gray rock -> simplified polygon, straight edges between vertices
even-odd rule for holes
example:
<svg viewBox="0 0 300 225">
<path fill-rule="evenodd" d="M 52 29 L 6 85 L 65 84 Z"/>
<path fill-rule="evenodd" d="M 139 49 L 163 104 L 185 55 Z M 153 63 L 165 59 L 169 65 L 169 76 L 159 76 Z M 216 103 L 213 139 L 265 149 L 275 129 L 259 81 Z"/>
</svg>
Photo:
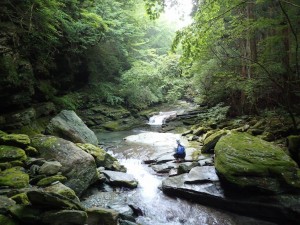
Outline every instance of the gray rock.
<svg viewBox="0 0 300 225">
<path fill-rule="evenodd" d="M 82 225 L 86 224 L 87 218 L 87 213 L 83 211 L 77 210 L 62 210 L 60 211 L 51 211 L 47 212 L 42 215 L 42 221 L 44 224 L 55 225 Z"/>
<path fill-rule="evenodd" d="M 16 204 L 16 202 L 5 196 L 1 196 L 0 194 L 0 215 L 1 213 L 5 214 L 7 212 L 8 208 Z"/>
<path fill-rule="evenodd" d="M 187 177 L 185 181 L 185 183 L 190 183 L 188 184 L 197 183 L 201 183 L 214 182 L 219 181 L 219 179 L 216 173 L 215 168 L 214 166 L 205 166 L 201 167 L 196 167 L 192 168 Z"/>
<path fill-rule="evenodd" d="M 243 215 L 254 217 L 258 217 L 279 222 L 283 224 L 297 224 L 300 217 L 300 196 L 298 195 L 249 195 L 244 193 L 234 192 L 230 194 L 226 192 L 226 196 L 219 181 L 212 181 L 204 183 L 187 183 L 191 178 L 188 173 L 176 176 L 170 177 L 162 181 L 162 189 L 165 194 L 175 196 L 192 200 L 201 204 L 231 211 Z M 206 179 L 204 176 L 202 179 Z M 195 182 L 197 179 L 194 179 Z"/>
<path fill-rule="evenodd" d="M 48 161 L 44 163 L 39 169 L 39 174 L 44 174 L 49 176 L 57 174 L 61 169 L 62 167 L 61 163 L 57 161 L 52 161 L 48 162 Z"/>
<path fill-rule="evenodd" d="M 117 186 L 122 186 L 132 188 L 136 188 L 138 184 L 137 180 L 132 176 L 132 175 L 121 172 L 111 171 L 106 170 L 102 172 L 108 179 L 110 184 Z"/>
<path fill-rule="evenodd" d="M 61 163 L 62 166 L 61 171 L 64 176 L 68 178 L 68 179 L 64 184 L 74 190 L 79 197 L 97 178 L 97 174 L 96 165 L 93 157 L 89 154 L 83 151 L 73 143 L 57 137 L 41 135 L 39 135 L 32 138 L 32 146 L 38 149 L 42 157 L 48 160 L 53 159 Z"/>
<path fill-rule="evenodd" d="M 98 141 L 96 136 L 94 132 L 87 127 L 82 120 L 78 117 L 74 111 L 68 110 L 62 110 L 58 115 L 51 119 L 50 123 L 47 126 L 45 131 L 47 135 L 48 134 L 54 135 L 65 139 L 76 143 L 90 143 L 96 145 L 98 145 Z"/>
<path fill-rule="evenodd" d="M 50 192 L 62 195 L 78 203 L 80 202 L 79 198 L 76 195 L 74 191 L 60 182 L 58 182 L 54 184 L 43 189 L 46 192 Z"/>
</svg>

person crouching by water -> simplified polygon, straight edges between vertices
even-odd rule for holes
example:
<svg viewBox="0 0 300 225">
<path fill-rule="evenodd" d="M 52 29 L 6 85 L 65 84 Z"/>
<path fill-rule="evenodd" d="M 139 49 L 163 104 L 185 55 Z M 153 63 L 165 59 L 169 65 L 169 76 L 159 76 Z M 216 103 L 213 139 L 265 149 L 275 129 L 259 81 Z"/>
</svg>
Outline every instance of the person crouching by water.
<svg viewBox="0 0 300 225">
<path fill-rule="evenodd" d="M 175 150 L 175 154 L 173 155 L 176 160 L 177 163 L 185 160 L 186 153 L 185 152 L 185 148 L 180 142 L 180 140 L 176 140 L 177 144 L 177 146 Z"/>
</svg>

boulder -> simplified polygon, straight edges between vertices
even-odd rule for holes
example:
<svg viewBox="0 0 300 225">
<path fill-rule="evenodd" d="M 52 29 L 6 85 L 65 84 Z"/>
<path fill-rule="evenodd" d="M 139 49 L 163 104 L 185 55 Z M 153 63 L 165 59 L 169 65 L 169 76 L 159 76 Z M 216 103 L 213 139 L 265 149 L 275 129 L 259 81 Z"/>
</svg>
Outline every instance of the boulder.
<svg viewBox="0 0 300 225">
<path fill-rule="evenodd" d="M 222 136 L 226 135 L 229 132 L 226 130 L 222 130 L 218 131 L 214 133 L 204 140 L 204 144 L 202 148 L 201 147 L 201 152 L 204 153 L 213 153 L 214 148 L 216 144 Z"/>
<path fill-rule="evenodd" d="M 43 224 L 56 225 L 82 225 L 86 224 L 87 217 L 87 213 L 83 211 L 77 210 L 61 210 L 59 211 L 51 211 L 45 212 L 42 216 L 41 215 Z"/>
<path fill-rule="evenodd" d="M 0 145 L 0 162 L 6 162 L 19 160 L 23 161 L 26 160 L 27 157 L 24 150 L 20 148 L 12 146 Z"/>
<path fill-rule="evenodd" d="M 29 175 L 22 170 L 25 170 L 21 167 L 12 167 L 14 168 L 7 169 L 3 171 L 0 172 L 0 186 L 7 186 L 11 188 L 21 188 L 28 187 L 29 185 Z"/>
<path fill-rule="evenodd" d="M 41 208 L 57 210 L 60 209 L 66 209 L 83 210 L 82 206 L 78 203 L 66 197 L 59 194 L 57 194 L 53 192 L 46 192 L 38 190 L 32 190 L 27 192 L 27 195 L 29 200 L 34 207 Z"/>
<path fill-rule="evenodd" d="M 39 135 L 32 138 L 32 146 L 39 150 L 41 156 L 47 160 L 55 160 L 61 163 L 62 167 L 61 170 L 62 174 L 69 179 L 64 184 L 74 190 L 79 197 L 86 188 L 91 184 L 97 179 L 97 174 L 96 165 L 93 157 L 89 154 L 83 151 L 73 143 L 69 141 L 59 138 L 51 136 Z"/>
<path fill-rule="evenodd" d="M 134 178 L 132 175 L 121 172 L 111 171 L 106 170 L 102 173 L 108 178 L 109 182 L 111 185 L 120 186 L 131 188 L 136 188 L 138 184 L 138 183 Z"/>
<path fill-rule="evenodd" d="M 96 136 L 94 132 L 87 127 L 82 120 L 78 117 L 74 111 L 68 110 L 62 110 L 58 115 L 51 119 L 50 123 L 47 125 L 46 130 L 45 129 L 46 134 L 54 135 L 65 139 L 76 143 L 90 143 L 95 145 L 99 144 Z"/>
<path fill-rule="evenodd" d="M 116 211 L 109 209 L 98 207 L 94 207 L 92 208 L 86 210 L 86 211 L 88 215 L 87 224 L 90 225 L 99 225 L 97 224 L 106 225 L 118 225 L 118 219 L 119 215 Z"/>
<path fill-rule="evenodd" d="M 97 167 L 103 167 L 109 170 L 117 171 L 126 172 L 126 168 L 125 167 L 120 165 L 116 158 L 115 158 L 109 154 L 103 149 L 94 145 L 90 144 L 86 144 L 79 143 L 75 144 L 80 148 L 86 152 L 90 154 L 94 157 Z"/>
<path fill-rule="evenodd" d="M 40 173 L 38 174 L 42 174 L 49 175 L 49 176 L 57 174 L 61 170 L 62 166 L 60 162 L 56 161 L 48 161 L 46 162 L 40 167 L 38 172 Z"/>
<path fill-rule="evenodd" d="M 220 139 L 215 148 L 215 165 L 218 173 L 224 182 L 240 189 L 246 189 L 271 193 L 280 193 L 291 189 L 300 190 L 300 173 L 297 165 L 281 148 L 263 140 L 245 133 L 232 132 Z"/>
<path fill-rule="evenodd" d="M 8 134 L 0 136 L 0 144 L 5 145 L 10 145 L 23 148 L 27 147 L 30 143 L 30 139 L 28 135 L 22 134 Z"/>
</svg>

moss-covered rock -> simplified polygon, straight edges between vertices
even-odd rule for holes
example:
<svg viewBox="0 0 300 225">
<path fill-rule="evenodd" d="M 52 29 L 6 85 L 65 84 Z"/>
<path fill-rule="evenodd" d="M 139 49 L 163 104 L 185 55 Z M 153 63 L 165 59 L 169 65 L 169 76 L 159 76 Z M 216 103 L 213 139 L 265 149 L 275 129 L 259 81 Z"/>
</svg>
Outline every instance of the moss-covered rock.
<svg viewBox="0 0 300 225">
<path fill-rule="evenodd" d="M 93 207 L 95 208 L 91 208 L 86 211 L 88 215 L 88 217 L 87 224 L 92 225 L 100 224 L 111 225 L 117 225 L 118 223 L 118 219 L 119 215 L 116 211 L 109 209 L 97 207 Z"/>
<path fill-rule="evenodd" d="M 27 156 L 34 157 L 39 155 L 39 153 L 37 149 L 31 146 L 28 146 L 24 149 Z"/>
<path fill-rule="evenodd" d="M 120 121 L 109 121 L 105 123 L 104 122 L 103 126 L 106 130 L 111 131 L 115 131 L 122 130 L 120 129 L 121 125 L 119 122 Z"/>
<path fill-rule="evenodd" d="M 14 167 L 0 172 L 0 186 L 7 186 L 13 188 L 23 188 L 28 186 L 29 184 L 29 175 L 24 172 L 22 167 Z"/>
<path fill-rule="evenodd" d="M 231 133 L 221 138 L 215 147 L 215 166 L 218 172 L 223 179 L 226 182 L 240 188 L 252 188 L 256 190 L 265 191 L 274 193 L 290 190 L 288 189 L 300 190 L 300 182 L 299 169 L 294 161 L 280 148 L 259 138 L 250 135 L 246 133 L 231 132 Z"/>
<path fill-rule="evenodd" d="M 216 144 L 222 136 L 226 135 L 229 132 L 226 130 L 221 130 L 219 131 L 218 131 L 211 135 L 207 138 L 204 140 L 204 144 L 201 150 L 202 153 L 213 153 L 213 150 Z"/>
<path fill-rule="evenodd" d="M 75 210 L 62 210 L 58 211 L 51 211 L 45 212 L 42 216 L 42 220 L 43 224 L 50 225 L 62 225 L 66 224 L 79 225 L 85 225 L 86 223 L 87 218 L 87 214 L 85 211 Z"/>
<path fill-rule="evenodd" d="M 8 134 L 0 136 L 0 144 L 5 145 L 10 145 L 19 147 L 24 148 L 22 147 L 27 147 L 30 143 L 30 137 L 29 139 L 28 135 L 22 134 Z"/>
<path fill-rule="evenodd" d="M 5 131 L 0 130 L 0 137 L 6 135 L 8 134 L 4 132 Z"/>
<path fill-rule="evenodd" d="M 70 188 L 59 182 L 44 188 L 43 190 L 46 192 L 52 192 L 58 194 L 59 194 L 77 202 L 81 202 L 80 201 L 75 192 Z"/>
<path fill-rule="evenodd" d="M 299 166 L 300 164 L 300 135 L 292 135 L 287 137 L 287 143 L 288 149 L 290 153 L 293 158 L 298 164 Z"/>
<path fill-rule="evenodd" d="M 57 181 L 64 182 L 68 179 L 64 176 L 60 175 L 55 175 L 53 176 L 47 177 L 40 180 L 37 184 L 37 186 L 38 186 L 42 187 L 47 186 Z"/>
<path fill-rule="evenodd" d="M 25 205 L 29 205 L 30 203 L 26 193 L 19 193 L 19 194 L 12 196 L 11 199 L 13 200 L 18 204 Z"/>
<path fill-rule="evenodd" d="M 19 223 L 11 218 L 7 216 L 0 214 L 0 224 L 3 225 L 19 225 Z"/>
<path fill-rule="evenodd" d="M 9 208 L 10 207 L 16 204 L 17 203 L 13 200 L 5 196 L 0 195 L 0 213 L 1 213 L 5 214 L 8 210 Z M 1 222 L 0 224 L 2 225 Z"/>
<path fill-rule="evenodd" d="M 9 211 L 13 218 L 19 220 L 17 221 L 21 221 L 22 224 L 40 224 L 40 220 L 41 220 L 40 216 L 42 211 L 40 209 L 27 205 L 15 205 L 11 207 L 10 207 Z"/>
<path fill-rule="evenodd" d="M 201 135 L 209 131 L 210 129 L 206 127 L 201 127 L 203 126 L 196 128 L 198 129 L 193 130 L 193 134 L 197 136 Z"/>
<path fill-rule="evenodd" d="M 110 170 L 123 171 L 124 169 L 118 163 L 117 159 L 112 156 L 109 154 L 103 149 L 99 147 L 95 146 L 91 144 L 86 144 L 78 143 L 77 146 L 94 157 L 97 167 L 103 167 Z"/>
<path fill-rule="evenodd" d="M 24 150 L 20 148 L 12 146 L 0 145 L 0 162 L 6 162 L 18 160 L 25 161 L 27 157 Z"/>
</svg>

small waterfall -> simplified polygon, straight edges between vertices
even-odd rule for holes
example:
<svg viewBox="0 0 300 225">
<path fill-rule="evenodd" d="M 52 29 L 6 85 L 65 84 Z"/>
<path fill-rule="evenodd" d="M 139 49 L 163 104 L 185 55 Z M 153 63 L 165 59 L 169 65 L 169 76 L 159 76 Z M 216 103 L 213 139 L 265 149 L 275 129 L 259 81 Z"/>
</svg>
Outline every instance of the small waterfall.
<svg viewBox="0 0 300 225">
<path fill-rule="evenodd" d="M 161 125 L 165 123 L 167 119 L 174 118 L 176 118 L 177 114 L 177 111 L 171 111 L 167 112 L 159 112 L 159 114 L 157 115 L 153 115 L 155 116 L 150 117 L 148 124 L 151 125 Z"/>
</svg>

